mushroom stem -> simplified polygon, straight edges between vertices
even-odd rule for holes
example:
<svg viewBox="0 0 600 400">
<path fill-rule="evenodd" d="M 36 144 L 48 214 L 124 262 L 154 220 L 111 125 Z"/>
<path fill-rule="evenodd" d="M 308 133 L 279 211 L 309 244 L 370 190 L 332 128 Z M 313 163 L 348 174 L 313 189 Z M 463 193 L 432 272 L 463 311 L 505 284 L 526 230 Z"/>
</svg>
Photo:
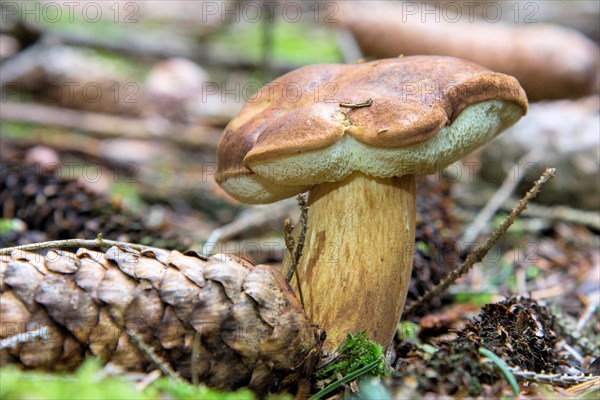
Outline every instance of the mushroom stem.
<svg viewBox="0 0 600 400">
<path fill-rule="evenodd" d="M 327 332 L 324 349 L 332 353 L 350 333 L 366 331 L 371 339 L 385 346 L 391 342 L 402 312 L 410 280 L 413 258 L 415 230 L 415 183 L 412 175 L 402 177 L 378 178 L 356 172 L 342 181 L 317 185 L 310 192 L 308 201 L 309 209 L 305 244 L 302 256 L 296 269 L 301 288 L 306 313 L 313 323 L 317 324 Z M 289 268 L 291 257 L 284 259 L 284 269 Z"/>
</svg>

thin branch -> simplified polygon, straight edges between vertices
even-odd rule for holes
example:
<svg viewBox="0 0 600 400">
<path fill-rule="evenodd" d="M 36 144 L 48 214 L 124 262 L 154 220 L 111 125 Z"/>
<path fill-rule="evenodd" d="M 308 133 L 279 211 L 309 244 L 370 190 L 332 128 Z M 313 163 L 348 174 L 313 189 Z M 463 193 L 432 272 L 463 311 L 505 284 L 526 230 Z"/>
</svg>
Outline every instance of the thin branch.
<svg viewBox="0 0 600 400">
<path fill-rule="evenodd" d="M 298 240 L 291 266 L 287 272 L 286 276 L 286 280 L 289 284 L 293 276 L 302 254 L 304 246 L 307 227 L 308 219 L 308 209 L 306 196 L 303 193 L 297 196 L 298 204 L 301 210 L 301 214 L 300 216 L 299 223 L 301 227 L 300 232 L 298 236 Z"/>
<path fill-rule="evenodd" d="M 287 216 L 291 210 L 295 207 L 294 203 L 290 201 L 282 201 L 274 205 L 252 207 L 245 210 L 233 221 L 214 230 L 210 235 L 203 247 L 202 254 L 207 256 L 217 251 L 217 247 L 218 243 L 223 242 L 252 230 L 259 230 L 271 224 L 276 224 Z"/>
<path fill-rule="evenodd" d="M 284 220 L 284 242 L 287 250 L 291 257 L 294 253 L 295 241 L 293 237 L 292 230 L 293 232 L 293 226 L 291 220 L 292 219 L 288 217 L 288 218 Z"/>
<path fill-rule="evenodd" d="M 14 335 L 1 340 L 0 343 L 0 350 L 7 348 L 13 348 L 17 345 L 33 341 L 39 338 L 43 340 L 48 339 L 48 327 L 41 327 L 41 328 L 31 331 L 20 333 Z"/>
<path fill-rule="evenodd" d="M 241 58 L 239 54 L 230 54 L 205 44 L 186 40 L 180 36 L 174 36 L 164 32 L 160 32 L 160 40 L 130 31 L 124 36 L 117 40 L 99 35 L 64 33 L 55 30 L 51 31 L 44 29 L 38 24 L 27 24 L 27 29 L 37 35 L 43 36 L 45 40 L 54 43 L 62 43 L 66 45 L 106 50 L 126 55 L 155 59 L 166 59 L 176 57 L 188 58 L 203 65 L 212 65 L 220 68 L 250 70 L 254 71 L 262 66 L 261 60 L 257 60 L 245 57 Z M 269 68 L 278 76 L 303 66 L 299 64 L 270 61 Z"/>
<path fill-rule="evenodd" d="M 565 390 L 567 393 L 580 396 L 579 398 L 589 398 L 587 395 L 600 390 L 600 376 L 595 376 L 594 378 L 570 387 Z M 594 397 L 589 397 L 590 398 Z"/>
<path fill-rule="evenodd" d="M 590 321 L 594 316 L 600 304 L 600 293 L 597 291 L 593 293 L 593 294 L 589 303 L 583 313 L 580 317 L 578 321 L 575 329 L 578 334 L 582 334 L 584 332 Z"/>
<path fill-rule="evenodd" d="M 577 223 L 600 231 L 600 213 L 596 211 L 590 211 L 582 210 L 566 206 L 545 206 L 537 204 L 531 204 L 531 206 L 528 210 L 528 215 L 531 217 L 536 217 L 553 220 Z M 509 205 L 503 205 L 501 209 L 504 210 L 509 210 Z"/>
<path fill-rule="evenodd" d="M 531 219 L 536 218 L 542 219 L 548 221 L 560 221 L 576 223 L 589 227 L 596 230 L 600 230 L 600 211 L 583 210 L 563 205 L 556 205 L 550 206 L 533 203 L 528 206 L 527 216 Z M 473 220 L 475 214 L 461 207 L 456 210 L 457 217 L 462 221 Z M 512 210 L 512 205 L 519 200 L 511 195 L 501 206 L 499 210 L 509 212 Z M 461 205 L 468 207 L 480 207 L 483 205 L 469 199 L 465 198 L 460 200 Z"/>
<path fill-rule="evenodd" d="M 404 312 L 404 318 L 412 315 L 417 310 L 422 307 L 434 298 L 437 297 L 447 290 L 456 280 L 470 270 L 474 264 L 481 261 L 495 244 L 506 232 L 516 219 L 526 208 L 529 202 L 536 197 L 544 183 L 555 176 L 555 168 L 547 168 L 541 176 L 539 180 L 537 180 L 532 188 L 511 212 L 507 218 L 485 243 L 471 251 L 464 263 L 454 270 L 443 280 L 407 307 Z"/>
<path fill-rule="evenodd" d="M 520 173 L 516 177 L 512 174 L 508 174 L 504 181 L 494 194 L 480 211 L 466 230 L 462 238 L 462 243 L 470 243 L 474 241 L 486 226 L 502 205 L 510 196 L 525 175 Z M 517 160 L 516 166 L 523 165 L 533 161 L 537 160 L 537 157 L 533 156 L 534 150 Z"/>
<path fill-rule="evenodd" d="M 3 248 L 0 249 L 0 255 L 9 255 L 14 251 L 37 251 L 45 249 L 82 247 L 86 248 L 109 247 L 116 246 L 124 250 L 128 250 L 143 251 L 147 249 L 151 249 L 151 247 L 138 244 L 103 239 L 100 233 L 95 240 L 77 239 L 72 239 L 49 241 L 11 247 Z"/>
<path fill-rule="evenodd" d="M 165 375 L 170 377 L 180 382 L 185 382 L 181 377 L 176 371 L 172 369 L 170 365 L 159 357 L 153 349 L 144 342 L 142 337 L 138 335 L 138 333 L 131 329 L 126 329 L 126 332 L 138 349 L 144 353 Z"/>
<path fill-rule="evenodd" d="M 146 374 L 142 374 L 142 377 L 143 376 L 141 380 L 135 384 L 135 389 L 140 392 L 144 390 L 162 376 L 162 372 L 160 370 L 156 369 Z"/>
<path fill-rule="evenodd" d="M 579 384 L 596 380 L 598 385 L 600 383 L 600 377 L 592 375 L 588 375 L 582 374 L 578 375 L 560 374 L 546 374 L 529 371 L 524 371 L 517 367 L 508 367 L 508 370 L 516 377 L 521 380 L 553 385 L 553 386 L 568 387 Z"/>
<path fill-rule="evenodd" d="M 588 339 L 581 334 L 570 322 L 560 309 L 556 305 L 552 305 L 551 310 L 555 317 L 555 323 L 569 341 L 571 345 L 575 346 L 581 350 L 584 354 L 596 357 L 600 354 L 598 347 Z"/>
<path fill-rule="evenodd" d="M 197 126 L 165 122 L 158 128 L 149 119 L 124 117 L 92 112 L 82 111 L 31 103 L 23 104 L 11 102 L 3 102 L 1 119 L 46 126 L 53 126 L 73 130 L 74 132 L 83 131 L 102 137 L 115 138 L 148 139 L 155 139 L 174 144 L 181 147 L 190 148 L 216 148 L 218 143 L 220 130 L 204 126 Z"/>
<path fill-rule="evenodd" d="M 246 259 L 254 264 L 260 264 L 268 261 L 269 260 L 282 260 L 286 251 L 284 239 L 280 237 L 265 237 L 267 238 L 255 239 L 248 239 L 236 241 L 231 241 L 221 242 L 219 245 L 219 251 L 216 253 L 232 254 Z M 201 254 L 205 257 L 209 257 L 209 255 Z"/>
<path fill-rule="evenodd" d="M 585 359 L 579 352 L 579 351 L 570 345 L 564 339 L 560 341 L 559 342 L 556 347 L 557 349 L 566 351 L 572 357 L 580 364 L 584 364 L 585 363 Z"/>
<path fill-rule="evenodd" d="M 221 228 L 217 228 L 212 231 L 207 240 L 204 244 L 201 253 L 203 256 L 208 257 L 212 255 L 215 252 L 217 244 L 221 238 L 221 232 L 222 232 Z"/>
<path fill-rule="evenodd" d="M 272 8 L 268 6 L 266 2 L 263 2 L 262 7 L 265 16 L 262 20 L 262 62 L 261 69 L 268 72 L 271 61 L 273 49 L 274 35 L 274 24 L 276 23 L 274 13 Z"/>
<path fill-rule="evenodd" d="M 353 33 L 348 29 L 341 28 L 335 30 L 335 35 L 336 41 L 341 52 L 343 58 L 343 62 L 349 64 L 357 63 L 363 56 L 362 52 L 355 38 Z"/>
<path fill-rule="evenodd" d="M 201 333 L 196 331 L 194 335 L 192 347 L 191 366 L 191 372 L 192 384 L 196 387 L 199 383 L 199 373 L 198 369 L 200 349 L 201 343 Z"/>
</svg>

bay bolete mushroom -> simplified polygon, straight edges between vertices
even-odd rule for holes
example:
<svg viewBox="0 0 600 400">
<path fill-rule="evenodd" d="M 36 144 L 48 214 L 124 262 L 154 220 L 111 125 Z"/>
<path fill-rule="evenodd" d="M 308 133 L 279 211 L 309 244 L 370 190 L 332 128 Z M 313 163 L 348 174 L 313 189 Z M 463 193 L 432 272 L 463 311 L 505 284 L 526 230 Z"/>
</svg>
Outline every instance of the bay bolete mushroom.
<svg viewBox="0 0 600 400">
<path fill-rule="evenodd" d="M 415 222 L 415 174 L 435 173 L 491 139 L 527 112 L 527 98 L 515 78 L 490 71 L 476 64 L 457 58 L 433 56 L 413 56 L 349 65 L 317 65 L 304 67 L 284 75 L 261 89 L 226 127 L 218 148 L 217 182 L 234 198 L 246 203 L 269 203 L 307 191 L 309 209 L 305 245 L 296 270 L 306 312 L 310 318 L 327 331 L 326 350 L 334 350 L 350 332 L 366 331 L 373 340 L 387 346 L 392 339 L 403 308 L 412 268 Z"/>
</svg>

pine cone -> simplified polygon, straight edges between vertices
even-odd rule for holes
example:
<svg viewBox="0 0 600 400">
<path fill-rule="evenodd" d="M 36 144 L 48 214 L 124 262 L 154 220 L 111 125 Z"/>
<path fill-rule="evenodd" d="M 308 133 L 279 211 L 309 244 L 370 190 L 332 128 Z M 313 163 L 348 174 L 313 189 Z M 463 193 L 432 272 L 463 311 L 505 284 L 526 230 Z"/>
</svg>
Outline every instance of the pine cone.
<svg viewBox="0 0 600 400">
<path fill-rule="evenodd" d="M 45 329 L 43 338 L 1 350 L 0 366 L 12 361 L 30 367 L 57 370 L 70 370 L 77 366 L 88 351 L 105 363 L 110 362 L 131 370 L 144 371 L 157 368 L 146 353 L 131 340 L 131 332 L 184 378 L 191 379 L 194 342 L 196 337 L 195 372 L 202 383 L 220 389 L 233 389 L 245 386 L 262 393 L 292 386 L 312 369 L 320 356 L 320 340 L 317 330 L 309 324 L 300 304 L 277 268 L 265 265 L 254 266 L 243 260 L 223 255 L 207 258 L 159 249 L 150 249 L 140 252 L 112 247 L 104 253 L 81 248 L 76 254 L 53 249 L 45 255 L 20 251 L 0 258 L 0 318 L 2 322 L 0 337 L 5 338 L 41 328 Z"/>
<path fill-rule="evenodd" d="M 149 227 L 144 218 L 127 210 L 118 202 L 112 201 L 109 197 L 95 192 L 78 180 L 61 178 L 50 172 L 45 171 L 38 166 L 28 166 L 19 162 L 5 162 L 1 160 L 0 165 L 0 211 L 3 218 L 18 218 L 27 224 L 27 232 L 10 232 L 6 234 L 0 233 L 0 246 L 11 246 L 29 243 L 32 230 L 42 232 L 46 236 L 41 240 L 57 240 L 75 238 L 95 238 L 101 229 L 105 237 L 111 237 L 120 241 L 133 242 L 156 246 L 182 248 L 182 241 L 177 236 L 174 228 L 166 224 L 155 227 Z"/>
</svg>

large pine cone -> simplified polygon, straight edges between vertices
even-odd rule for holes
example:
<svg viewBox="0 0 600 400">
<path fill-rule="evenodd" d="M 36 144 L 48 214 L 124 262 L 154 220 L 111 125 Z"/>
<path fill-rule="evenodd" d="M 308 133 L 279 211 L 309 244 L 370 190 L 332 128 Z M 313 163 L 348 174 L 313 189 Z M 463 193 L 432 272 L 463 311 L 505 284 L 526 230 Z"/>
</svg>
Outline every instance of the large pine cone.
<svg viewBox="0 0 600 400">
<path fill-rule="evenodd" d="M 189 379 L 192 374 L 192 354 L 196 337 L 195 372 L 200 380 L 210 386 L 221 389 L 232 389 L 247 386 L 259 392 L 289 387 L 314 367 L 320 355 L 318 332 L 307 320 L 298 301 L 278 270 L 268 265 L 253 266 L 244 260 L 222 255 L 206 258 L 153 248 L 140 252 L 113 247 L 104 253 L 81 248 L 76 254 L 57 250 L 49 251 L 45 256 L 21 251 L 0 258 L 0 299 L 1 339 L 45 327 L 43 338 L 1 350 L 1 365 L 14 361 L 25 366 L 57 370 L 72 369 L 81 362 L 87 351 L 105 362 L 111 362 L 133 370 L 143 371 L 157 368 L 146 354 L 134 342 L 127 331 L 132 332 L 183 377 Z"/>
</svg>

